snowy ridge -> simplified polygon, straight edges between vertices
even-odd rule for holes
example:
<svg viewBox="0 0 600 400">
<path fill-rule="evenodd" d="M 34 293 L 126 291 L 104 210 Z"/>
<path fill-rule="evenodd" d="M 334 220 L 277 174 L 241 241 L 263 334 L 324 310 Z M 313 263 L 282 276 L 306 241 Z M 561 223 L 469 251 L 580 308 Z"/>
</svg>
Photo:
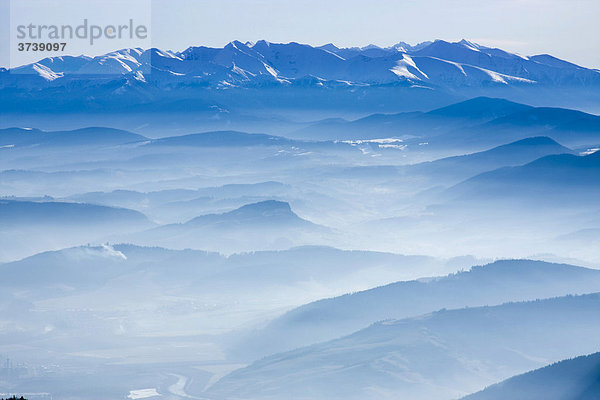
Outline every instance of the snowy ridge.
<svg viewBox="0 0 600 400">
<path fill-rule="evenodd" d="M 452 43 L 439 40 L 412 46 L 402 42 L 387 48 L 371 45 L 359 48 L 339 48 L 332 44 L 316 47 L 297 43 L 279 44 L 262 40 L 255 43 L 234 41 L 222 48 L 191 47 L 181 52 L 164 51 L 159 49 L 123 49 L 93 58 L 88 56 L 47 58 L 36 63 L 8 70 L 0 70 L 0 88 L 28 85 L 11 76 L 8 72 L 32 75 L 42 78 L 41 85 L 67 85 L 70 80 L 89 79 L 89 75 L 124 76 L 141 84 L 160 88 L 183 84 L 188 85 L 201 84 L 205 86 L 219 88 L 248 86 L 308 84 L 318 86 L 328 83 L 346 83 L 351 86 L 380 85 L 407 83 L 421 87 L 437 88 L 486 87 L 497 85 L 579 85 L 600 84 L 600 73 L 547 55 L 525 57 L 498 49 L 489 48 L 466 40 Z"/>
</svg>

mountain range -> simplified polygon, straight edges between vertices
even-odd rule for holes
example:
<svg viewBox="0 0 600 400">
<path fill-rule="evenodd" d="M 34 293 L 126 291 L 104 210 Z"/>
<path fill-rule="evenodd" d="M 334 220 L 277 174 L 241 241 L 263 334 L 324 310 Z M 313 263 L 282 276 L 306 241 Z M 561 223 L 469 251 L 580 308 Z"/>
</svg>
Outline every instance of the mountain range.
<svg viewBox="0 0 600 400">
<path fill-rule="evenodd" d="M 220 48 L 195 46 L 182 50 L 124 48 L 103 55 L 51 57 L 0 72 L 0 306 L 0 392 L 74 400 L 138 399 L 275 400 L 459 400 L 599 400 L 600 284 L 600 70 L 579 66 L 548 54 L 521 55 L 463 40 L 344 48 L 333 45 L 234 41 Z"/>
<path fill-rule="evenodd" d="M 445 261 L 423 256 L 410 256 L 364 251 L 346 251 L 324 247 L 299 247 L 284 251 L 255 252 L 232 255 L 228 257 L 215 253 L 193 250 L 171 250 L 158 247 L 144 247 L 128 244 L 104 245 L 89 245 L 44 252 L 14 262 L 0 263 L 1 287 L 5 296 L 0 304 L 0 315 L 10 314 L 22 326 L 32 323 L 42 329 L 33 329 L 32 335 L 42 334 L 43 324 L 62 324 L 54 338 L 60 342 L 68 330 L 71 334 L 91 328 L 88 323 L 78 323 L 86 312 L 100 326 L 113 323 L 114 319 L 92 316 L 99 307 L 107 313 L 122 316 L 121 312 L 131 313 L 129 317 L 139 321 L 147 328 L 152 329 L 145 323 L 163 321 L 168 316 L 162 313 L 169 307 L 175 307 L 175 314 L 167 313 L 187 326 L 205 326 L 208 330 L 240 327 L 247 323 L 262 323 L 271 313 L 279 314 L 282 307 L 287 309 L 323 296 L 340 294 L 347 290 L 360 290 L 389 281 L 416 276 L 415 267 L 428 273 L 438 273 L 445 269 Z M 41 316 L 31 305 L 32 301 L 49 311 Z M 217 320 L 211 320 L 206 313 L 221 315 Z M 188 354 L 193 361 L 197 354 Z M 135 327 L 130 333 L 140 332 Z M 128 299 L 126 304 L 119 295 Z M 183 307 L 177 310 L 177 304 Z"/>
<path fill-rule="evenodd" d="M 328 119 L 314 123 L 292 133 L 301 138 L 349 140 L 398 137 L 408 142 L 416 141 L 436 150 L 454 148 L 473 150 L 480 150 L 535 136 L 547 136 L 566 146 L 580 146 L 593 143 L 600 143 L 600 116 L 569 109 L 545 107 L 534 107 L 497 98 L 485 97 L 477 97 L 425 112 L 406 112 L 386 114 L 378 113 L 354 120 Z"/>
<path fill-rule="evenodd" d="M 484 94 L 503 93 L 506 97 L 516 99 L 535 98 L 537 103 L 547 102 L 554 89 L 561 88 L 563 98 L 579 99 L 582 104 L 598 97 L 593 88 L 600 86 L 600 72 L 573 64 L 546 54 L 527 57 L 463 40 L 455 43 L 438 40 L 413 47 L 403 44 L 386 48 L 339 48 L 331 44 L 318 47 L 296 43 L 278 44 L 262 40 L 255 43 L 231 42 L 222 48 L 190 47 L 180 52 L 155 49 L 124 49 L 96 57 L 68 56 L 48 58 L 9 70 L 0 69 L 0 104 L 4 111 L 19 110 L 26 104 L 59 111 L 68 106 L 70 110 L 114 110 L 127 105 L 131 111 L 146 109 L 163 110 L 226 110 L 238 108 L 253 108 L 268 105 L 309 107 L 311 102 L 337 107 L 350 106 L 352 97 L 346 95 L 351 89 L 367 94 L 358 103 L 363 105 L 378 99 L 396 100 L 408 94 L 416 104 L 448 104 L 452 100 Z M 260 93 L 253 91 L 231 91 L 238 88 L 257 89 L 285 89 Z M 326 95 L 315 98 L 312 89 L 317 89 Z M 552 98 L 558 102 L 561 97 L 554 94 Z"/>
<path fill-rule="evenodd" d="M 289 350 L 302 346 L 333 339 L 350 333 L 377 321 L 393 318 L 397 319 L 416 316 L 444 308 L 454 308 L 501 304 L 507 301 L 520 301 L 554 297 L 569 294 L 580 294 L 592 292 L 600 286 L 600 271 L 568 265 L 526 260 L 502 260 L 483 266 L 474 267 L 466 271 L 442 277 L 403 282 L 398 282 L 364 291 L 318 301 L 301 306 L 273 320 L 264 328 L 254 333 L 239 343 L 236 350 L 240 354 L 252 354 L 255 358 L 266 355 L 254 349 L 267 349 L 271 352 Z"/>
<path fill-rule="evenodd" d="M 38 129 L 10 127 L 0 130 L 0 149 L 27 146 L 104 146 L 127 145 L 155 148 L 164 147 L 222 147 L 283 146 L 307 149 L 335 149 L 346 150 L 351 146 L 373 147 L 379 150 L 386 148 L 402 149 L 406 145 L 427 145 L 420 150 L 430 150 L 454 153 L 458 150 L 479 151 L 521 140 L 544 136 L 571 148 L 600 145 L 600 116 L 569 109 L 530 106 L 497 98 L 477 97 L 425 112 L 419 112 L 383 114 L 378 113 L 354 120 L 330 119 L 306 123 L 304 127 L 277 135 L 228 130 L 203 131 L 153 139 L 125 130 L 106 127 L 94 127 L 70 130 L 44 131 Z M 527 143 L 547 146 L 551 143 L 536 143 L 525 141 L 521 143 L 523 149 Z M 370 139 L 387 139 L 391 142 L 369 142 Z"/>
</svg>

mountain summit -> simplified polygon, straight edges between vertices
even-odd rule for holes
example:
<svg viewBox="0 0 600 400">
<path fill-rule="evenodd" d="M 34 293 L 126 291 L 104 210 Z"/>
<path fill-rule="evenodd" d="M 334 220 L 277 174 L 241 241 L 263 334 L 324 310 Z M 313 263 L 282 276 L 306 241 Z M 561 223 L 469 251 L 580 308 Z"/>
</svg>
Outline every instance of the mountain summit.
<svg viewBox="0 0 600 400">
<path fill-rule="evenodd" d="M 298 224 L 300 225 L 305 223 L 311 225 L 308 221 L 303 220 L 296 215 L 292 210 L 289 203 L 275 200 L 264 201 L 245 205 L 232 211 L 222 214 L 214 214 L 206 215 L 195 218 L 186 224 L 198 226 L 201 225 L 216 225 L 220 226 L 224 225 L 235 224 L 252 225 L 257 224 L 261 225 L 265 224 L 270 225 L 275 224 L 279 225 Z"/>
</svg>

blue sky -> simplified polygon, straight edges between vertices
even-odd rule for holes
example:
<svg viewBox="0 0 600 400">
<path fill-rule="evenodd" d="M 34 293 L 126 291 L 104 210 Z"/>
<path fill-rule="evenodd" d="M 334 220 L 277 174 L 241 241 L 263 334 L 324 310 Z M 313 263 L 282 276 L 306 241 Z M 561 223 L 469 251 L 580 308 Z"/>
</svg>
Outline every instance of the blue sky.
<svg viewBox="0 0 600 400">
<path fill-rule="evenodd" d="M 231 40 L 252 41 L 263 39 L 275 42 L 294 41 L 316 45 L 332 42 L 339 46 L 360 46 L 372 43 L 384 46 L 404 41 L 412 44 L 432 39 L 459 40 L 463 38 L 526 55 L 548 53 L 588 67 L 600 68 L 600 28 L 597 20 L 600 15 L 600 1 L 593 0 L 360 0 L 157 0 L 152 0 L 152 45 L 164 49 L 181 50 L 191 45 L 222 46 Z M 0 24 L 3 37 L 8 37 L 8 0 L 0 0 Z M 0 65 L 8 65 L 8 40 L 4 40 L 5 45 L 0 47 Z M 57 4 L 60 10 L 60 0 L 47 0 Z"/>
</svg>

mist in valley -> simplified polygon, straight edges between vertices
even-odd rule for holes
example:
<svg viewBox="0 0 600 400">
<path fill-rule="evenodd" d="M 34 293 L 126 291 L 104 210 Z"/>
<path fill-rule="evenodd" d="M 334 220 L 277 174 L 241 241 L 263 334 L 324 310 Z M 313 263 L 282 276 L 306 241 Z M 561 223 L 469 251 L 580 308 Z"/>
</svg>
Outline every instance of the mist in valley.
<svg viewBox="0 0 600 400">
<path fill-rule="evenodd" d="M 487 75 L 478 68 L 458 80 L 436 56 L 436 48 L 453 45 L 459 57 L 472 45 L 434 42 L 431 55 L 421 49 L 408 50 L 404 57 L 368 54 L 383 65 L 404 62 L 411 74 L 423 68 L 423 87 L 413 88 L 409 77 L 392 84 L 402 70 L 359 75 L 367 51 L 311 48 L 326 60 L 347 57 L 347 70 L 306 65 L 306 74 L 320 67 L 327 80 L 297 74 L 279 89 L 270 81 L 239 81 L 233 91 L 210 89 L 186 111 L 176 108 L 196 93 L 187 76 L 174 74 L 183 89 L 152 104 L 133 104 L 134 111 L 121 113 L 115 109 L 133 101 L 134 92 L 123 92 L 111 102 L 106 81 L 99 83 L 98 98 L 111 104 L 100 111 L 74 107 L 78 97 L 72 86 L 46 83 L 35 102 L 19 92 L 3 111 L 0 150 L 0 393 L 29 393 L 28 399 L 393 399 L 456 399 L 482 390 L 488 386 L 562 360 L 594 353 L 600 349 L 600 116 L 584 112 L 596 101 L 586 85 L 597 84 L 597 70 L 558 66 L 544 58 L 501 57 L 531 68 L 527 79 L 541 79 L 552 74 L 554 80 L 538 90 L 521 77 Z M 61 93 L 55 116 L 41 112 L 17 112 L 18 104 L 34 106 L 56 91 Z M 172 83 L 157 73 L 149 90 L 165 94 Z M 19 83 L 1 74 L 4 105 Z M 341 80 L 347 76 L 368 79 L 373 88 L 359 86 L 351 90 Z M 503 398 L 501 390 L 494 386 L 469 398 Z M 568 96 L 543 97 L 559 84 L 567 88 Z M 182 72 L 193 60 L 176 54 Z M 530 384 L 518 376 L 508 381 L 513 386 Z M 501 56 L 482 46 L 490 58 Z"/>
</svg>

